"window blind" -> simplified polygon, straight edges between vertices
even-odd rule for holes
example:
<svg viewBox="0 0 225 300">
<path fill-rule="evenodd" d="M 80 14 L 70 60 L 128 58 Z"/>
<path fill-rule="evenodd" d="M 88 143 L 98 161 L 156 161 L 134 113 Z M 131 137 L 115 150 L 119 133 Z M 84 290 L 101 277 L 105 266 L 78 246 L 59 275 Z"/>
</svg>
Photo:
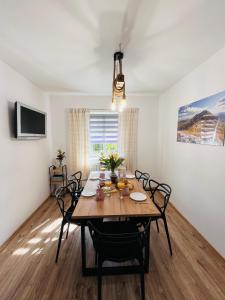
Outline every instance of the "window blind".
<svg viewBox="0 0 225 300">
<path fill-rule="evenodd" d="M 100 144 L 109 143 L 114 144 L 118 143 L 118 114 L 116 113 L 91 113 L 90 116 L 90 142 L 94 144 Z"/>
</svg>

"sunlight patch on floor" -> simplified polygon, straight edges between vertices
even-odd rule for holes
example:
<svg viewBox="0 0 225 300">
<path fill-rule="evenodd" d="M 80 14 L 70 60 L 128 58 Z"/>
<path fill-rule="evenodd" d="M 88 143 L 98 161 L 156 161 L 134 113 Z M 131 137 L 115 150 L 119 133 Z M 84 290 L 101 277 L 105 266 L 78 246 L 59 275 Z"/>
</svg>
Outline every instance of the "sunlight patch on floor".
<svg viewBox="0 0 225 300">
<path fill-rule="evenodd" d="M 50 242 L 50 238 L 47 238 L 44 242 L 45 244 L 49 242 Z"/>
<path fill-rule="evenodd" d="M 44 233 L 49 233 L 56 229 L 60 224 L 61 222 L 61 218 L 58 218 L 55 220 L 50 224 L 44 228 L 41 232 Z"/>
<path fill-rule="evenodd" d="M 43 249 L 44 248 L 37 248 L 33 250 L 31 254 L 32 255 L 36 255 L 41 253 Z"/>
<path fill-rule="evenodd" d="M 37 244 L 38 243 L 43 239 L 39 238 L 33 238 L 29 240 L 28 243 L 31 244 Z"/>
<path fill-rule="evenodd" d="M 30 238 L 27 242 L 27 245 L 31 245 L 30 246 L 35 245 L 41 242 L 45 244 L 54 242 L 58 241 L 59 229 L 59 227 L 62 221 L 62 218 L 58 218 L 49 223 L 49 219 L 48 219 L 43 222 L 39 225 L 34 228 L 33 228 L 31 232 L 38 230 L 40 231 L 41 229 L 41 233 L 39 236 Z M 28 247 L 21 247 L 16 249 L 12 254 L 13 255 L 21 256 L 27 254 L 30 250 L 30 255 L 37 255 L 43 252 L 43 248 L 38 247 L 33 250 L 34 249 L 31 250 L 29 246 Z M 71 233 L 79 228 L 79 226 L 75 224 L 70 224 L 69 233 Z M 52 237 L 42 237 L 42 233 L 49 235 L 50 234 L 54 236 Z M 66 231 L 65 229 L 67 228 L 65 225 L 63 240 L 65 239 Z M 20 239 L 20 243 L 21 241 L 23 239 Z"/>
<path fill-rule="evenodd" d="M 69 232 L 71 232 L 77 229 L 79 226 L 75 224 L 70 224 Z"/>
<path fill-rule="evenodd" d="M 49 218 L 34 228 L 30 231 L 32 233 L 37 230 L 41 228 L 39 227 L 41 227 L 49 221 Z"/>
<path fill-rule="evenodd" d="M 27 253 L 30 249 L 31 248 L 19 248 L 15 250 L 12 254 L 13 255 L 23 255 Z"/>
</svg>

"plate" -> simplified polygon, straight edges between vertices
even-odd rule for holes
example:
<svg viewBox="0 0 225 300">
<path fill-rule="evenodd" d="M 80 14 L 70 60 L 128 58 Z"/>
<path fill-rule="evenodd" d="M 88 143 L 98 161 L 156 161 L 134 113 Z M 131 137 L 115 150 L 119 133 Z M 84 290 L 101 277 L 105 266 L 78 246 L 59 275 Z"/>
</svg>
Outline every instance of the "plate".
<svg viewBox="0 0 225 300">
<path fill-rule="evenodd" d="M 145 194 L 138 192 L 133 192 L 135 193 L 131 193 L 130 196 L 131 199 L 137 201 L 143 201 L 147 199 L 145 198 L 147 198 Z"/>
<path fill-rule="evenodd" d="M 94 191 L 86 191 L 84 190 L 81 195 L 87 197 L 91 197 L 96 195 L 96 192 Z"/>
<path fill-rule="evenodd" d="M 126 177 L 128 179 L 134 179 L 135 177 L 135 175 L 131 174 L 127 174 Z"/>
<path fill-rule="evenodd" d="M 88 179 L 90 180 L 99 180 L 99 177 L 97 176 L 93 176 Z"/>
</svg>

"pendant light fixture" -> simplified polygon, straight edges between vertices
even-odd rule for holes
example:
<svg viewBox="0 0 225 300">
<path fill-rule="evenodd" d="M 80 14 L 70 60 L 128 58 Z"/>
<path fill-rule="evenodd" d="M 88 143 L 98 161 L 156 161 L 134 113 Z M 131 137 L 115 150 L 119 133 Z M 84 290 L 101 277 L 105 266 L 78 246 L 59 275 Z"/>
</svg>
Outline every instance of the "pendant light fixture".
<svg viewBox="0 0 225 300">
<path fill-rule="evenodd" d="M 118 109 L 121 112 L 124 108 L 126 104 L 125 85 L 125 78 L 122 72 L 122 65 L 123 53 L 120 51 L 114 53 L 114 65 L 113 74 L 112 93 L 112 109 L 114 110 Z"/>
</svg>

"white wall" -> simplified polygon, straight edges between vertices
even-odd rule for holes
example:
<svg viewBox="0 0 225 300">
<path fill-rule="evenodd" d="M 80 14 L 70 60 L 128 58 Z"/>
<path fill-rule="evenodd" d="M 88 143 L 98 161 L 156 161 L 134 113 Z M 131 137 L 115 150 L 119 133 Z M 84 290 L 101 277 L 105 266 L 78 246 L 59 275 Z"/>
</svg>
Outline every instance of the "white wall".
<svg viewBox="0 0 225 300">
<path fill-rule="evenodd" d="M 176 142 L 176 137 L 178 113 L 178 108 L 183 105 L 187 104 L 218 92 L 225 90 L 225 48 L 224 48 L 168 90 L 160 97 L 159 116 L 159 158 L 158 162 L 161 180 L 170 183 L 173 189 L 172 201 L 178 209 L 203 235 L 225 258 L 225 151 L 225 147 L 200 145 L 180 143 Z"/>
<path fill-rule="evenodd" d="M 158 103 L 157 105 L 158 98 L 155 96 L 131 96 L 127 98 L 128 107 L 138 107 L 139 109 L 138 147 L 138 168 L 149 172 L 154 175 L 156 172 L 156 160 L 155 158 L 157 154 L 157 119 L 158 109 L 157 111 Z M 50 97 L 51 114 L 52 118 L 53 157 L 58 148 L 66 149 L 67 139 L 67 119 L 66 117 L 68 108 L 82 107 L 92 109 L 110 109 L 111 103 L 111 97 L 103 96 L 85 96 L 63 95 L 54 95 Z"/>
<path fill-rule="evenodd" d="M 32 140 L 28 141 L 24 140 L 19 141 L 12 137 L 12 130 L 13 104 L 17 100 L 44 111 L 48 112 L 49 108 L 48 101 L 42 92 L 30 82 L 23 77 L 7 65 L 0 61 L 0 167 L 0 245 L 10 237 L 10 236 L 47 197 L 49 193 L 48 182 L 49 146 L 50 139 Z"/>
</svg>

